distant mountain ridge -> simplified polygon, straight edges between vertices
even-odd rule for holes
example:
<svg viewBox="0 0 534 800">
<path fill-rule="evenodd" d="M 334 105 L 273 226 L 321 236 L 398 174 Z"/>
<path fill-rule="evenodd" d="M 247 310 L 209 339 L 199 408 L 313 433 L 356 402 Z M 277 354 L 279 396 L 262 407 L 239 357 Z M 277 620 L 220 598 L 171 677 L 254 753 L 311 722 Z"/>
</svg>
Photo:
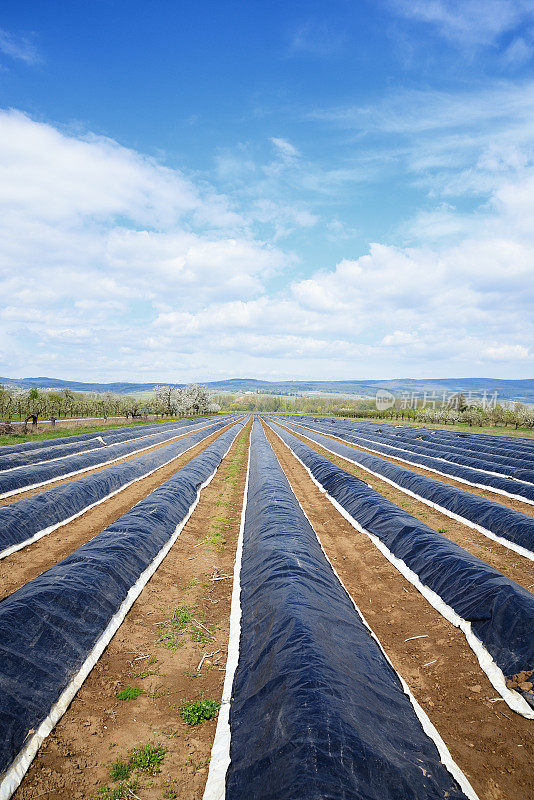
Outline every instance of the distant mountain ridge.
<svg viewBox="0 0 534 800">
<path fill-rule="evenodd" d="M 247 378 L 232 378 L 227 380 L 204 382 L 203 385 L 211 392 L 241 393 L 248 391 L 272 394 L 298 394 L 314 392 L 325 394 L 340 394 L 373 397 L 378 389 L 387 389 L 396 394 L 405 391 L 442 393 L 447 392 L 480 393 L 484 391 L 490 393 L 497 392 L 500 399 L 521 402 L 534 403 L 534 379 L 511 380 L 487 378 L 458 378 L 424 379 L 402 378 L 387 380 L 296 381 L 269 381 Z M 145 383 L 122 382 L 104 383 L 72 381 L 46 377 L 14 378 L 0 377 L 0 384 L 10 388 L 31 389 L 29 388 L 60 389 L 69 388 L 76 391 L 109 392 L 116 394 L 129 394 L 153 390 L 154 386 L 169 385 L 166 381 Z M 178 388 L 186 383 L 171 383 Z"/>
</svg>

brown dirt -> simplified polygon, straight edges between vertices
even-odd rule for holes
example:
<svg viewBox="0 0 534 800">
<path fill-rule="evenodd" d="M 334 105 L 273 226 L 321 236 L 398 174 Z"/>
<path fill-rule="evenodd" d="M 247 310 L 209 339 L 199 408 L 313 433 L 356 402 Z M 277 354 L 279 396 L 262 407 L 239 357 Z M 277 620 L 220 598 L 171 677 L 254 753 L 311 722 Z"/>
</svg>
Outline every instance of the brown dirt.
<svg viewBox="0 0 534 800">
<path fill-rule="evenodd" d="M 0 600 L 4 598 L 70 554 L 76 549 L 102 531 L 129 510 L 138 502 L 172 476 L 178 470 L 203 450 L 231 426 L 227 426 L 209 437 L 187 452 L 175 459 L 169 464 L 160 468 L 151 475 L 138 481 L 71 522 L 59 528 L 32 544 L 0 560 Z"/>
<path fill-rule="evenodd" d="M 206 698 L 219 700 L 222 692 L 228 638 L 232 579 L 209 580 L 218 576 L 232 575 L 242 506 L 250 427 L 250 422 L 240 435 L 209 486 L 204 489 L 199 503 L 176 543 L 134 604 L 122 625 L 62 719 L 42 746 L 26 777 L 14 796 L 15 800 L 72 800 L 92 798 L 102 785 L 117 786 L 109 777 L 109 768 L 114 759 L 126 757 L 129 749 L 150 742 L 160 742 L 167 750 L 159 775 L 151 776 L 142 775 L 134 794 L 145 800 L 175 797 L 181 800 L 200 800 L 207 775 L 207 767 L 216 726 L 216 718 L 189 728 L 180 718 L 179 709 L 184 701 Z M 204 642 L 192 641 L 190 628 L 178 637 L 180 646 L 173 651 L 158 643 L 165 620 L 169 620 L 174 608 L 196 606 L 194 617 L 215 632 Z M 144 693 L 136 699 L 125 702 L 116 699 L 116 693 L 128 685 L 142 688 Z M 225 539 L 221 550 L 205 541 L 210 534 Z M 204 663 L 199 673 L 197 669 L 203 655 L 219 651 Z"/>
<path fill-rule="evenodd" d="M 488 487 L 488 490 L 480 489 L 420 467 L 413 465 L 383 454 L 372 453 L 367 449 L 350 442 L 341 440 L 337 437 L 317 431 L 328 438 L 339 441 L 352 448 L 375 455 L 398 466 L 408 469 L 413 472 L 443 483 L 445 483 L 477 495 L 512 509 L 531 516 L 533 512 L 533 505 L 513 499 L 492 491 Z"/>
<path fill-rule="evenodd" d="M 427 525 L 445 536 L 530 591 L 534 586 L 534 563 L 502 545 L 490 539 L 479 532 L 459 522 L 413 498 L 340 457 L 336 456 L 310 440 L 297 435 L 298 439 L 342 469 L 365 482 L 382 495 Z"/>
<path fill-rule="evenodd" d="M 171 438 L 162 443 L 154 445 L 145 449 L 140 453 L 131 454 L 118 459 L 111 464 L 104 464 L 74 476 L 65 478 L 59 478 L 46 484 L 11 496 L 6 498 L 0 498 L 0 506 L 9 505 L 20 500 L 39 494 L 48 489 L 76 480 L 101 471 L 110 466 L 132 460 L 141 455 L 149 454 L 149 453 L 188 436 L 197 431 L 190 431 L 189 433 L 181 434 Z M 213 427 L 216 423 L 212 423 L 205 428 Z M 221 430 L 227 430 L 227 426 Z M 140 442 L 144 441 L 141 438 Z"/>
<path fill-rule="evenodd" d="M 314 527 L 327 554 L 350 594 L 375 632 L 396 668 L 426 711 L 450 750 L 454 759 L 467 776 L 482 800 L 526 800 L 534 796 L 532 723 L 511 711 L 500 698 L 492 702 L 497 696 L 461 632 L 448 623 L 384 557 L 365 535 L 358 532 L 343 518 L 311 481 L 307 472 L 273 433 L 267 429 L 267 435 L 297 496 Z M 405 640 L 420 635 L 426 638 Z"/>
</svg>

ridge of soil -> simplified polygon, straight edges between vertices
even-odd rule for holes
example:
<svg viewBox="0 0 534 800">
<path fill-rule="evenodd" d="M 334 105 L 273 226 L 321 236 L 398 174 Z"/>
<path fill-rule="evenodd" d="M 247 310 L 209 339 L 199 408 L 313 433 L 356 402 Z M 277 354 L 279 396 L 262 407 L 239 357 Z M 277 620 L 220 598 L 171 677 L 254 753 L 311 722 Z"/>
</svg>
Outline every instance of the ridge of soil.
<svg viewBox="0 0 534 800">
<path fill-rule="evenodd" d="M 235 554 L 240 525 L 251 424 L 250 420 L 237 438 L 210 484 L 203 491 L 198 504 L 177 541 L 133 605 L 119 629 L 66 712 L 42 746 L 21 785 L 14 795 L 14 800 L 89 800 L 96 797 L 112 797 L 119 784 L 110 778 L 110 766 L 116 758 L 126 759 L 131 748 L 151 742 L 162 744 L 166 751 L 160 771 L 153 775 L 138 774 L 139 784 L 133 795 L 145 800 L 168 798 L 198 800 L 202 797 L 216 724 L 216 717 L 189 728 L 179 715 L 180 706 L 186 701 L 204 699 L 220 700 L 224 681 Z M 170 650 L 162 639 L 169 631 L 169 619 L 178 607 L 193 609 L 199 627 L 192 623 L 176 635 L 176 647 Z M 144 692 L 132 701 L 121 701 L 115 695 L 127 686 L 140 687 Z M 97 794 L 104 786 L 109 786 L 109 794 Z"/>
<path fill-rule="evenodd" d="M 149 453 L 186 437 L 199 431 L 191 431 L 188 433 L 182 434 L 172 437 L 165 441 L 148 447 L 139 452 L 118 458 L 111 463 L 102 464 L 76 475 L 65 477 L 60 476 L 56 479 L 45 484 L 10 496 L 5 498 L 0 498 L 0 506 L 9 505 L 20 500 L 39 494 L 51 488 L 56 488 L 57 486 L 77 480 L 101 471 L 105 469 L 134 459 L 138 457 Z M 231 423 L 220 431 L 227 430 L 230 425 L 236 423 Z M 218 423 L 214 423 L 204 428 L 207 429 Z"/>
<path fill-rule="evenodd" d="M 168 479 L 221 435 L 230 425 L 208 437 L 186 453 L 179 456 L 169 464 L 161 467 L 150 475 L 135 482 L 93 508 L 86 511 L 70 523 L 65 524 L 33 543 L 0 560 L 0 602 L 10 594 L 66 557 L 110 525 Z"/>
<path fill-rule="evenodd" d="M 361 480 L 399 507 L 488 564 L 529 591 L 534 587 L 534 562 L 520 555 L 465 524 L 458 521 L 393 487 L 386 482 L 314 443 L 288 430 L 302 442 L 340 468 Z"/>
<path fill-rule="evenodd" d="M 266 434 L 298 499 L 311 522 L 327 555 L 350 595 L 379 639 L 392 662 L 441 735 L 456 762 L 468 778 L 482 800 L 525 800 L 534 796 L 532 723 L 510 710 L 496 693 L 461 632 L 444 619 L 380 552 L 365 535 L 353 528 L 311 481 L 308 473 L 276 435 L 264 425 Z"/>
<path fill-rule="evenodd" d="M 391 456 L 377 453 L 348 441 L 343 440 L 338 437 L 319 431 L 314 431 L 328 438 L 340 442 L 349 447 L 374 456 L 415 473 L 442 483 L 448 484 L 457 488 L 479 496 L 520 512 L 528 516 L 532 516 L 533 512 L 533 506 L 527 503 L 507 497 L 496 492 L 491 491 L 490 487 L 486 490 L 457 481 L 452 477 L 446 476 L 427 470 L 422 467 L 404 462 Z M 306 429 L 305 427 L 294 423 L 297 427 Z M 295 433 L 291 429 L 290 433 Z"/>
</svg>

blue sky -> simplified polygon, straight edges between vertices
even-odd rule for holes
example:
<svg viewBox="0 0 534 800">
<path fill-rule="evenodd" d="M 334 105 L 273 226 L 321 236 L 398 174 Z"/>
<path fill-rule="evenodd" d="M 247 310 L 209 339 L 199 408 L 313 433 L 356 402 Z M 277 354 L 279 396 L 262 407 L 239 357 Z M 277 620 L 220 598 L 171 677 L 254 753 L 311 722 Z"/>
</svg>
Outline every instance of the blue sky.
<svg viewBox="0 0 534 800">
<path fill-rule="evenodd" d="M 0 18 L 0 375 L 109 380 L 206 380 L 237 376 L 306 379 L 481 376 L 531 377 L 534 358 L 531 300 L 534 269 L 534 0 L 331 0 L 327 2 L 172 2 L 152 1 L 32 2 L 6 0 Z"/>
</svg>

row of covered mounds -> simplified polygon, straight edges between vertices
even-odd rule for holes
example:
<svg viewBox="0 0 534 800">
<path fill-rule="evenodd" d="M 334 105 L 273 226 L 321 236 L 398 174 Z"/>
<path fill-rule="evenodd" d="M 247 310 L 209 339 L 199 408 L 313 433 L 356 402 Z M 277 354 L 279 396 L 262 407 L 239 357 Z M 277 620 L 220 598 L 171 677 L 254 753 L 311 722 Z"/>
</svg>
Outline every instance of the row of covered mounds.
<svg viewBox="0 0 534 800">
<path fill-rule="evenodd" d="M 125 462 L 119 463 L 79 479 L 44 491 L 36 495 L 0 508 L 0 558 L 32 542 L 106 498 L 132 482 L 148 475 L 230 423 L 226 419 L 210 427 L 192 432 L 179 440 Z"/>
<path fill-rule="evenodd" d="M 420 475 L 372 454 L 363 452 L 340 442 L 308 429 L 304 432 L 307 437 L 330 451 L 350 460 L 375 474 L 386 478 L 397 486 L 444 509 L 502 539 L 504 544 L 512 543 L 534 554 L 534 519 L 520 512 L 505 507 L 500 504 L 434 479 Z M 293 423 L 287 423 L 294 429 Z M 298 433 L 303 434 L 302 429 Z"/>
<path fill-rule="evenodd" d="M 486 471 L 529 482 L 534 482 L 534 464 L 532 456 L 504 455 L 497 455 L 477 454 L 471 451 L 464 451 L 448 442 L 433 441 L 429 442 L 423 441 L 421 437 L 411 438 L 402 438 L 392 433 L 386 428 L 373 432 L 359 431 L 358 435 L 367 439 L 372 442 L 380 442 L 394 446 L 411 453 L 417 453 L 442 459 L 448 462 Z M 343 423 L 338 427 L 346 433 L 355 434 L 354 430 L 350 423 Z"/>
<path fill-rule="evenodd" d="M 301 417 L 299 424 L 333 435 L 363 448 L 375 451 L 388 457 L 414 464 L 473 485 L 491 488 L 512 497 L 534 503 L 534 485 L 516 479 L 503 477 L 484 470 L 453 463 L 439 458 L 424 455 L 395 446 L 382 443 L 378 440 L 340 430 L 327 427 L 325 421 L 315 422 Z"/>
<path fill-rule="evenodd" d="M 75 677 L 94 655 L 96 647 L 97 657 L 109 639 L 174 540 L 196 501 L 201 488 L 213 475 L 244 423 L 237 423 L 167 481 L 106 529 L 66 558 L 0 602 L 0 797 L 9 797 L 29 765 L 24 761 L 25 755 L 32 746 L 34 733 L 49 716 L 56 702 L 76 684 Z"/>
<path fill-rule="evenodd" d="M 150 434 L 140 439 L 114 444 L 100 450 L 66 456 L 56 460 L 39 464 L 18 467 L 0 474 L 0 497 L 8 496 L 33 487 L 64 477 L 68 477 L 81 471 L 90 469 L 139 452 L 162 443 L 180 435 L 189 429 L 195 429 L 206 426 L 205 421 L 177 430 L 172 429 Z"/>
<path fill-rule="evenodd" d="M 273 426 L 278 434 L 309 470 L 318 483 L 364 530 L 379 540 L 393 556 L 404 564 L 423 585 L 429 589 L 463 620 L 470 623 L 472 632 L 492 659 L 487 674 L 498 689 L 504 689 L 502 677 L 494 671 L 495 664 L 507 678 L 521 671 L 534 669 L 534 595 L 490 566 L 400 508 L 363 482 L 335 465 L 279 426 Z M 534 716 L 522 698 L 516 697 L 519 704 L 516 710 L 522 708 L 526 716 Z M 524 692 L 526 702 L 534 704 L 534 696 Z"/>
<path fill-rule="evenodd" d="M 126 441 L 141 439 L 154 433 L 177 429 L 191 425 L 191 419 L 172 422 L 119 429 L 113 429 L 97 433 L 87 434 L 80 437 L 64 437 L 60 439 L 47 440 L 36 443 L 43 446 L 29 450 L 15 450 L 10 447 L 8 452 L 0 447 L 0 471 L 11 469 L 17 467 L 43 462 L 77 453 L 81 453 Z M 205 425 L 217 418 L 213 417 L 202 420 Z"/>
<path fill-rule="evenodd" d="M 512 452 L 508 448 L 500 449 L 496 444 L 491 448 L 487 446 L 477 448 L 476 442 L 471 438 L 469 447 L 464 446 L 461 438 L 448 434 L 440 437 L 438 432 L 424 432 L 418 429 L 399 429 L 395 426 L 357 425 L 345 419 L 323 419 L 318 424 L 331 431 L 335 430 L 391 445 L 412 452 L 435 456 L 454 463 L 504 475 L 530 482 L 534 482 L 534 452 L 531 448 L 524 450 L 517 446 Z"/>
<path fill-rule="evenodd" d="M 464 799 L 465 793 L 441 761 L 437 747 L 425 733 L 400 680 L 329 565 L 312 528 L 297 501 L 257 420 L 252 431 L 248 489 L 244 528 L 241 575 L 241 629 L 239 658 L 233 685 L 230 712 L 230 763 L 226 777 L 225 800 L 310 800 L 363 798 L 367 800 Z"/>
</svg>

